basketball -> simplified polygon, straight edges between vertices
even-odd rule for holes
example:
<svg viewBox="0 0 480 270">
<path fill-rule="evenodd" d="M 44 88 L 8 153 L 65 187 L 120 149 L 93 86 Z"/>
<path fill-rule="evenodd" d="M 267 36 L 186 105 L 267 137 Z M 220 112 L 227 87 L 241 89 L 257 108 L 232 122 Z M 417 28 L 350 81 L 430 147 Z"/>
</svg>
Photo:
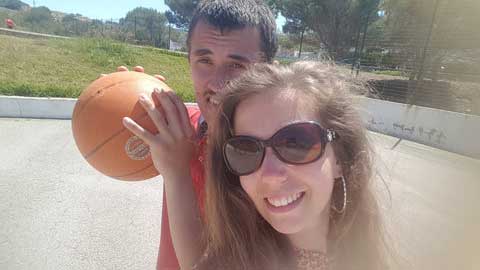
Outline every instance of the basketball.
<svg viewBox="0 0 480 270">
<path fill-rule="evenodd" d="M 126 72 L 116 72 L 100 78 L 91 83 L 81 94 L 75 105 L 72 117 L 72 130 L 74 139 L 79 150 L 87 162 L 102 174 L 119 180 L 134 181 L 149 179 L 158 175 L 151 158 L 149 146 L 123 126 L 122 122 L 123 117 L 129 117 L 153 134 L 159 133 L 154 124 L 139 102 L 139 95 L 144 93 L 151 97 L 154 88 L 163 89 L 167 91 L 172 91 L 166 84 L 154 77 L 140 72 Z M 158 102 L 154 99 L 157 107 Z"/>
</svg>

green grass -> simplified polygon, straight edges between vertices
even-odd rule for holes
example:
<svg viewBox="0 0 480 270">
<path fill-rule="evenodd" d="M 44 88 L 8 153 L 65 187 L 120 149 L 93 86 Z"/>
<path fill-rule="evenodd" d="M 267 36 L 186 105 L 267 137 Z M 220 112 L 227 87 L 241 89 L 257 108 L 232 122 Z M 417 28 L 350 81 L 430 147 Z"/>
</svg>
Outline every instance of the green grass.
<svg viewBox="0 0 480 270">
<path fill-rule="evenodd" d="M 102 73 L 114 72 L 117 66 L 124 65 L 130 68 L 137 65 L 142 65 L 148 74 L 161 74 L 167 78 L 167 84 L 178 92 L 184 101 L 194 101 L 194 96 L 187 57 L 168 54 L 161 50 L 153 48 L 140 48 L 106 39 L 73 39 L 69 40 L 49 39 L 32 39 L 0 35 L 0 95 L 11 95 L 45 97 L 78 97 L 82 90 L 98 77 Z"/>
<path fill-rule="evenodd" d="M 399 70 L 379 70 L 375 71 L 370 72 L 372 73 L 382 75 L 399 76 L 405 76 L 405 73 Z"/>
</svg>

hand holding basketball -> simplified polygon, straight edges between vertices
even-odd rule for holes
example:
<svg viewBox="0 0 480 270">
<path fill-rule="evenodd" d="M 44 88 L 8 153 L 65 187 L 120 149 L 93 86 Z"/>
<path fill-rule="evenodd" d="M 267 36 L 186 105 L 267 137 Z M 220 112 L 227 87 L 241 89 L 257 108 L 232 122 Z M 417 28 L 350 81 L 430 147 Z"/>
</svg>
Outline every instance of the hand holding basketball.
<svg viewBox="0 0 480 270">
<path fill-rule="evenodd" d="M 130 121 L 135 121 L 137 129 L 141 126 L 143 132 L 138 134 L 142 137 L 159 134 L 157 127 L 163 127 L 173 131 L 173 135 L 187 136 L 191 132 L 180 123 L 185 116 L 181 116 L 178 109 L 173 110 L 170 108 L 186 108 L 176 95 L 169 94 L 175 102 L 167 103 L 165 99 L 154 98 L 153 89 L 162 89 L 166 92 L 173 92 L 170 88 L 160 80 L 142 72 L 116 72 L 101 77 L 88 86 L 81 94 L 75 106 L 72 118 L 72 131 L 78 148 L 85 159 L 96 169 L 106 175 L 120 180 L 144 180 L 158 175 L 156 165 L 160 164 L 156 153 L 153 162 L 149 146 L 156 141 L 151 139 L 148 144 L 125 128 L 122 121 L 124 117 L 129 117 Z M 140 96 L 150 97 L 153 103 L 151 111 L 147 113 L 144 106 L 138 101 Z M 161 118 L 156 118 L 154 123 L 150 117 L 153 111 L 159 111 L 155 115 L 163 117 L 164 125 L 157 121 Z M 164 113 L 160 103 L 165 103 L 167 108 L 175 114 Z M 171 131 L 162 131 L 157 137 L 162 138 Z M 174 153 L 168 152 L 168 156 L 175 157 Z M 155 149 L 154 153 L 159 152 Z"/>
<path fill-rule="evenodd" d="M 193 128 L 190 123 L 188 118 L 188 114 L 185 106 L 178 96 L 173 92 L 164 92 L 157 89 L 152 95 L 152 99 L 145 95 L 141 95 L 139 100 L 141 104 L 147 112 L 152 121 L 160 132 L 156 134 L 152 134 L 127 116 L 124 120 L 124 125 L 133 133 L 144 141 L 150 148 L 153 162 L 157 170 L 164 175 L 171 171 L 174 172 L 180 172 L 188 169 L 190 160 L 193 155 Z M 144 68 L 141 66 L 137 66 L 132 69 L 136 72 L 144 73 Z M 124 66 L 117 67 L 118 72 L 128 71 L 128 68 Z M 161 75 L 153 75 L 163 83 L 166 79 Z M 155 105 L 154 98 L 161 107 Z"/>
<path fill-rule="evenodd" d="M 134 69 L 134 71 L 142 73 L 146 72 L 142 66 L 135 66 Z M 152 76 L 158 79 L 163 82 L 167 81 L 165 80 L 167 79 L 163 76 L 158 74 L 156 74 Z M 127 67 L 123 66 L 119 66 L 116 71 L 119 72 L 129 71 Z M 107 76 L 107 74 L 100 74 L 100 78 L 101 77 Z"/>
<path fill-rule="evenodd" d="M 163 176 L 167 176 L 181 172 L 185 172 L 189 171 L 190 160 L 192 159 L 195 149 L 193 128 L 190 122 L 186 107 L 179 97 L 173 92 L 169 92 L 158 89 L 155 89 L 152 95 L 152 99 L 145 95 L 140 96 L 140 102 L 159 132 L 157 134 L 153 134 L 128 117 L 125 117 L 123 121 L 125 127 L 149 145 L 153 161 L 156 168 Z M 154 104 L 160 103 L 160 108 Z"/>
</svg>

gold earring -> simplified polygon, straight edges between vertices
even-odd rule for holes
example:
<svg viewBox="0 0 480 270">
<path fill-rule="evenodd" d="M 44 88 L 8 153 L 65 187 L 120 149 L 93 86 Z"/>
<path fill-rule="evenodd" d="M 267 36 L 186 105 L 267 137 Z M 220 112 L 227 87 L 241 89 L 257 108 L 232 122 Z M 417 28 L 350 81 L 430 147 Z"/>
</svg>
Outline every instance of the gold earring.
<svg viewBox="0 0 480 270">
<path fill-rule="evenodd" d="M 343 188 L 343 204 L 341 209 L 340 210 L 336 207 L 334 203 L 332 203 L 331 208 L 336 212 L 339 214 L 343 214 L 345 212 L 346 208 L 347 198 L 347 194 L 346 181 L 344 177 L 342 176 L 339 178 L 334 179 L 336 180 L 341 179 Z"/>
</svg>

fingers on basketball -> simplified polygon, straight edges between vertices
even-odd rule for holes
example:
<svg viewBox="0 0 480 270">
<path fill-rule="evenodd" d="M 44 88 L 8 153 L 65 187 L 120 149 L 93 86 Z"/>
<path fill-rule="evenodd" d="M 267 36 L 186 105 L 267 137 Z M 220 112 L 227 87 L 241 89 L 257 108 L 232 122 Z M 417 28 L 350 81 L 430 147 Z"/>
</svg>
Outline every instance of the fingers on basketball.
<svg viewBox="0 0 480 270">
<path fill-rule="evenodd" d="M 165 117 L 168 123 L 168 126 L 173 136 L 177 138 L 181 138 L 186 136 L 180 115 L 179 109 L 176 103 L 172 97 L 173 91 L 162 91 L 164 92 L 155 91 L 154 93 L 157 97 L 160 102 L 160 104 L 165 113 Z"/>
<path fill-rule="evenodd" d="M 152 145 L 154 141 L 154 135 L 149 132 L 149 131 L 145 129 L 129 117 L 124 117 L 122 120 L 125 127 L 130 131 L 141 139 L 146 143 L 149 145 Z"/>
<path fill-rule="evenodd" d="M 155 105 L 160 103 L 159 102 L 155 100 L 154 96 L 153 94 L 152 99 L 145 95 L 141 95 L 139 100 L 144 109 L 145 110 L 156 127 L 158 131 L 162 133 L 162 136 L 169 136 L 168 132 L 164 132 L 167 130 L 167 123 L 164 114 L 163 109 L 159 106 Z"/>
<path fill-rule="evenodd" d="M 164 76 L 157 74 L 153 76 L 163 82 L 167 81 L 166 80 L 166 78 Z"/>
<path fill-rule="evenodd" d="M 128 71 L 128 68 L 125 66 L 120 66 L 118 67 L 117 68 L 117 72 L 121 72 Z"/>
<path fill-rule="evenodd" d="M 168 92 L 168 94 L 170 98 L 175 105 L 179 114 L 180 122 L 180 123 L 185 135 L 189 138 L 193 138 L 194 132 L 193 128 L 190 121 L 187 108 L 183 102 L 180 97 L 173 92 Z"/>
<path fill-rule="evenodd" d="M 144 73 L 145 71 L 143 67 L 141 66 L 135 66 L 133 69 L 134 71 Z"/>
</svg>

